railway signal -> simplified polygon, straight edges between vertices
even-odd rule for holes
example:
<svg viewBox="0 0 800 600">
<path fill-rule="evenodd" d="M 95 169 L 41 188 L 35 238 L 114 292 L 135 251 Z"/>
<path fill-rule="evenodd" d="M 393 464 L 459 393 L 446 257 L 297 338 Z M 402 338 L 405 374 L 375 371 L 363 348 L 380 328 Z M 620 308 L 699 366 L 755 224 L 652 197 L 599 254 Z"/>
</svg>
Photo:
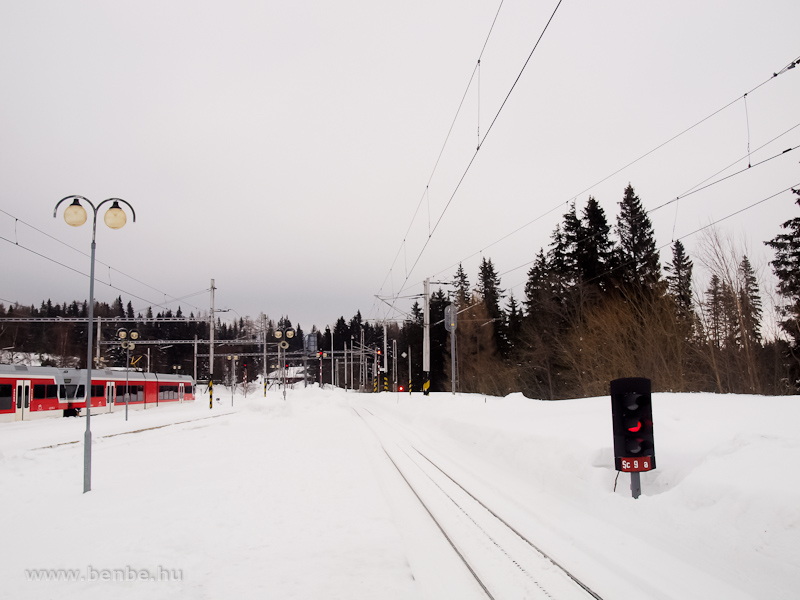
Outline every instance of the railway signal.
<svg viewBox="0 0 800 600">
<path fill-rule="evenodd" d="M 651 380 L 644 378 L 623 378 L 614 380 L 610 383 L 615 461 L 616 471 L 631 472 L 631 487 L 634 499 L 640 494 L 639 472 L 655 469 L 656 465 L 655 458 L 652 411 Z"/>
</svg>

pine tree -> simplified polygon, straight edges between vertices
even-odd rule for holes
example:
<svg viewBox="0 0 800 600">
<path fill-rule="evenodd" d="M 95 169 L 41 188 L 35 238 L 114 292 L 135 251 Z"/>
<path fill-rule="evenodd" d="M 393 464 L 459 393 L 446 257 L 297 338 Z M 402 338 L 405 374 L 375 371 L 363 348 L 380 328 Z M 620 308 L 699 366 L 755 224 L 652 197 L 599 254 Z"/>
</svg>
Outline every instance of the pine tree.
<svg viewBox="0 0 800 600">
<path fill-rule="evenodd" d="M 345 343 L 349 343 L 350 337 L 350 330 L 343 316 L 340 316 L 337 320 L 334 327 L 334 344 L 335 348 L 340 349 L 344 348 Z"/>
<path fill-rule="evenodd" d="M 505 316 L 500 306 L 500 302 L 503 296 L 504 290 L 500 289 L 500 279 L 490 259 L 482 258 L 478 279 L 478 290 L 481 296 L 489 318 L 494 321 L 493 328 L 495 341 L 502 356 L 507 356 L 509 346 L 504 326 Z"/>
<path fill-rule="evenodd" d="M 114 300 L 111 310 L 111 316 L 116 317 L 125 317 L 125 313 L 121 296 L 118 296 L 118 298 Z"/>
<path fill-rule="evenodd" d="M 693 312 L 692 274 L 693 264 L 686 254 L 682 241 L 676 240 L 673 247 L 672 263 L 666 265 L 665 270 L 668 274 L 666 278 L 668 285 L 668 292 L 672 297 L 677 308 L 678 317 L 684 320 L 689 320 Z"/>
<path fill-rule="evenodd" d="M 617 218 L 617 232 L 619 239 L 619 259 L 620 279 L 626 284 L 630 285 L 639 290 L 655 290 L 661 278 L 659 257 L 657 252 L 652 224 L 632 186 L 629 183 L 624 192 L 624 196 L 620 204 L 620 212 Z"/>
<path fill-rule="evenodd" d="M 550 283 L 549 279 L 549 266 L 542 248 L 537 255 L 533 265 L 528 272 L 528 278 L 525 287 L 525 299 L 523 303 L 529 317 L 535 315 L 551 297 Z"/>
<path fill-rule="evenodd" d="M 604 211 L 595 198 L 590 196 L 582 215 L 581 235 L 577 242 L 577 269 L 581 281 L 590 283 L 597 286 L 606 291 L 610 285 L 613 267 L 614 245 L 610 237 L 610 228 Z"/>
<path fill-rule="evenodd" d="M 500 317 L 502 313 L 500 306 L 500 301 L 503 296 L 504 291 L 500 287 L 500 280 L 491 259 L 483 258 L 480 267 L 478 281 L 478 290 L 486 306 L 490 318 L 495 319 Z"/>
<path fill-rule="evenodd" d="M 523 315 L 513 294 L 512 293 L 509 299 L 507 311 L 506 326 L 507 336 L 510 349 L 513 353 L 521 334 L 523 319 Z"/>
<path fill-rule="evenodd" d="M 579 263 L 581 242 L 586 236 L 581 221 L 578 217 L 575 205 L 573 201 L 568 212 L 563 215 L 562 238 L 562 245 L 563 261 L 562 272 L 565 276 L 565 280 L 571 284 L 578 283 L 581 279 L 581 275 Z"/>
<path fill-rule="evenodd" d="M 760 343 L 761 339 L 760 329 L 762 314 L 762 306 L 757 279 L 748 258 L 744 256 L 739 266 L 739 308 L 743 330 L 741 335 L 756 343 Z"/>
<path fill-rule="evenodd" d="M 453 285 L 455 288 L 456 303 L 460 308 L 466 306 L 470 303 L 471 297 L 470 285 L 466 274 L 460 262 L 458 268 L 453 280 Z"/>
<path fill-rule="evenodd" d="M 796 217 L 783 223 L 780 227 L 785 231 L 771 240 L 764 243 L 775 251 L 775 257 L 771 264 L 778 281 L 778 294 L 784 298 L 785 303 L 780 312 L 782 318 L 781 327 L 790 337 L 792 341 L 791 348 L 800 367 L 800 217 Z M 792 190 L 798 197 L 796 202 L 800 207 L 800 190 Z"/>
<path fill-rule="evenodd" d="M 363 319 L 359 309 L 357 312 L 349 322 L 349 328 L 351 335 L 358 339 L 362 328 Z"/>
<path fill-rule="evenodd" d="M 721 348 L 724 335 L 724 318 L 723 295 L 722 282 L 715 273 L 711 278 L 709 286 L 706 292 L 706 299 L 703 306 L 707 317 L 707 333 L 716 348 Z"/>
<path fill-rule="evenodd" d="M 551 283 L 554 288 L 554 292 L 559 296 L 563 296 L 568 288 L 574 283 L 573 277 L 575 272 L 570 262 L 569 249 L 566 237 L 562 229 L 561 224 L 558 224 L 555 229 L 551 237 L 550 249 L 547 254 L 546 259 L 548 267 L 548 271 L 551 276 Z"/>
</svg>

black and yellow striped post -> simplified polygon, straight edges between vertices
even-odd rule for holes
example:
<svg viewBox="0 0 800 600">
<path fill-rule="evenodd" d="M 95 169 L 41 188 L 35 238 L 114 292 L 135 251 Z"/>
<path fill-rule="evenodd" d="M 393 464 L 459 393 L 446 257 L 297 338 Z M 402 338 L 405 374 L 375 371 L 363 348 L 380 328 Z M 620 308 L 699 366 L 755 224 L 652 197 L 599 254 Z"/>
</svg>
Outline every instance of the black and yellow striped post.
<svg viewBox="0 0 800 600">
<path fill-rule="evenodd" d="M 265 378 L 264 385 L 264 397 L 266 397 L 267 393 L 267 381 Z"/>
<path fill-rule="evenodd" d="M 388 392 L 388 376 L 384 375 L 383 381 L 384 379 L 383 387 L 383 391 Z"/>
<path fill-rule="evenodd" d="M 209 381 L 208 387 L 209 395 L 209 408 L 212 409 L 213 407 L 213 382 L 210 378 Z"/>
<path fill-rule="evenodd" d="M 429 395 L 430 384 L 429 373 L 425 372 L 425 380 L 423 384 L 423 394 L 427 396 L 428 395 Z"/>
</svg>

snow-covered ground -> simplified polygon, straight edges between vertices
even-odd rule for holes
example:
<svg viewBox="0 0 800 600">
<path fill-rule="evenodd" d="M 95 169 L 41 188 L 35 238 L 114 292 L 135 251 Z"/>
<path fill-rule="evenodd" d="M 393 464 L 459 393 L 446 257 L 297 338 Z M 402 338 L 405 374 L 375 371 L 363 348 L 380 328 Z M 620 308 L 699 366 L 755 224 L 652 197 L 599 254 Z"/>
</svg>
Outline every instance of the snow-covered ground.
<svg viewBox="0 0 800 600">
<path fill-rule="evenodd" d="M 631 499 L 628 475 L 614 471 L 609 397 L 542 403 L 516 394 L 503 399 L 473 395 L 357 394 L 340 390 L 289 389 L 286 402 L 278 391 L 241 397 L 217 385 L 218 402 L 209 410 L 207 395 L 196 402 L 131 412 L 126 423 L 123 412 L 93 417 L 93 490 L 82 494 L 84 419 L 51 419 L 0 425 L 0 502 L 4 516 L 0 546 L 0 598 L 218 598 L 391 599 L 480 597 L 480 590 L 381 450 L 402 437 L 438 460 L 485 503 L 606 600 L 629 598 L 744 598 L 787 599 L 800 597 L 800 398 L 694 394 L 655 394 L 653 402 L 657 470 L 642 475 L 643 496 Z M 42 581 L 48 575 L 75 581 Z"/>
</svg>

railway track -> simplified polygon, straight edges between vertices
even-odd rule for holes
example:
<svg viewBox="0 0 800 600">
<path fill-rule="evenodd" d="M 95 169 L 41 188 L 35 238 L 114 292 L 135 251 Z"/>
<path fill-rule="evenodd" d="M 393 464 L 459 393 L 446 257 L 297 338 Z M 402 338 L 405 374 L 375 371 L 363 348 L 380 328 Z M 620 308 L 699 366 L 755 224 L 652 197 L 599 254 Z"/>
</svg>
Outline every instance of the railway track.
<svg viewBox="0 0 800 600">
<path fill-rule="evenodd" d="M 120 432 L 96 437 L 97 440 L 139 433 L 189 423 L 217 418 L 231 414 L 235 414 L 232 412 L 228 412 L 210 416 L 153 426 L 130 431 Z M 29 449 L 32 451 L 56 448 L 57 447 L 82 443 L 82 440 L 75 440 Z"/>
<path fill-rule="evenodd" d="M 400 431 L 381 417 L 362 407 L 354 410 L 376 437 L 387 457 L 445 537 L 485 597 L 495 600 L 510 598 L 565 600 L 603 600 L 597 593 L 525 536 L 469 491 L 430 457 L 421 451 Z"/>
</svg>

